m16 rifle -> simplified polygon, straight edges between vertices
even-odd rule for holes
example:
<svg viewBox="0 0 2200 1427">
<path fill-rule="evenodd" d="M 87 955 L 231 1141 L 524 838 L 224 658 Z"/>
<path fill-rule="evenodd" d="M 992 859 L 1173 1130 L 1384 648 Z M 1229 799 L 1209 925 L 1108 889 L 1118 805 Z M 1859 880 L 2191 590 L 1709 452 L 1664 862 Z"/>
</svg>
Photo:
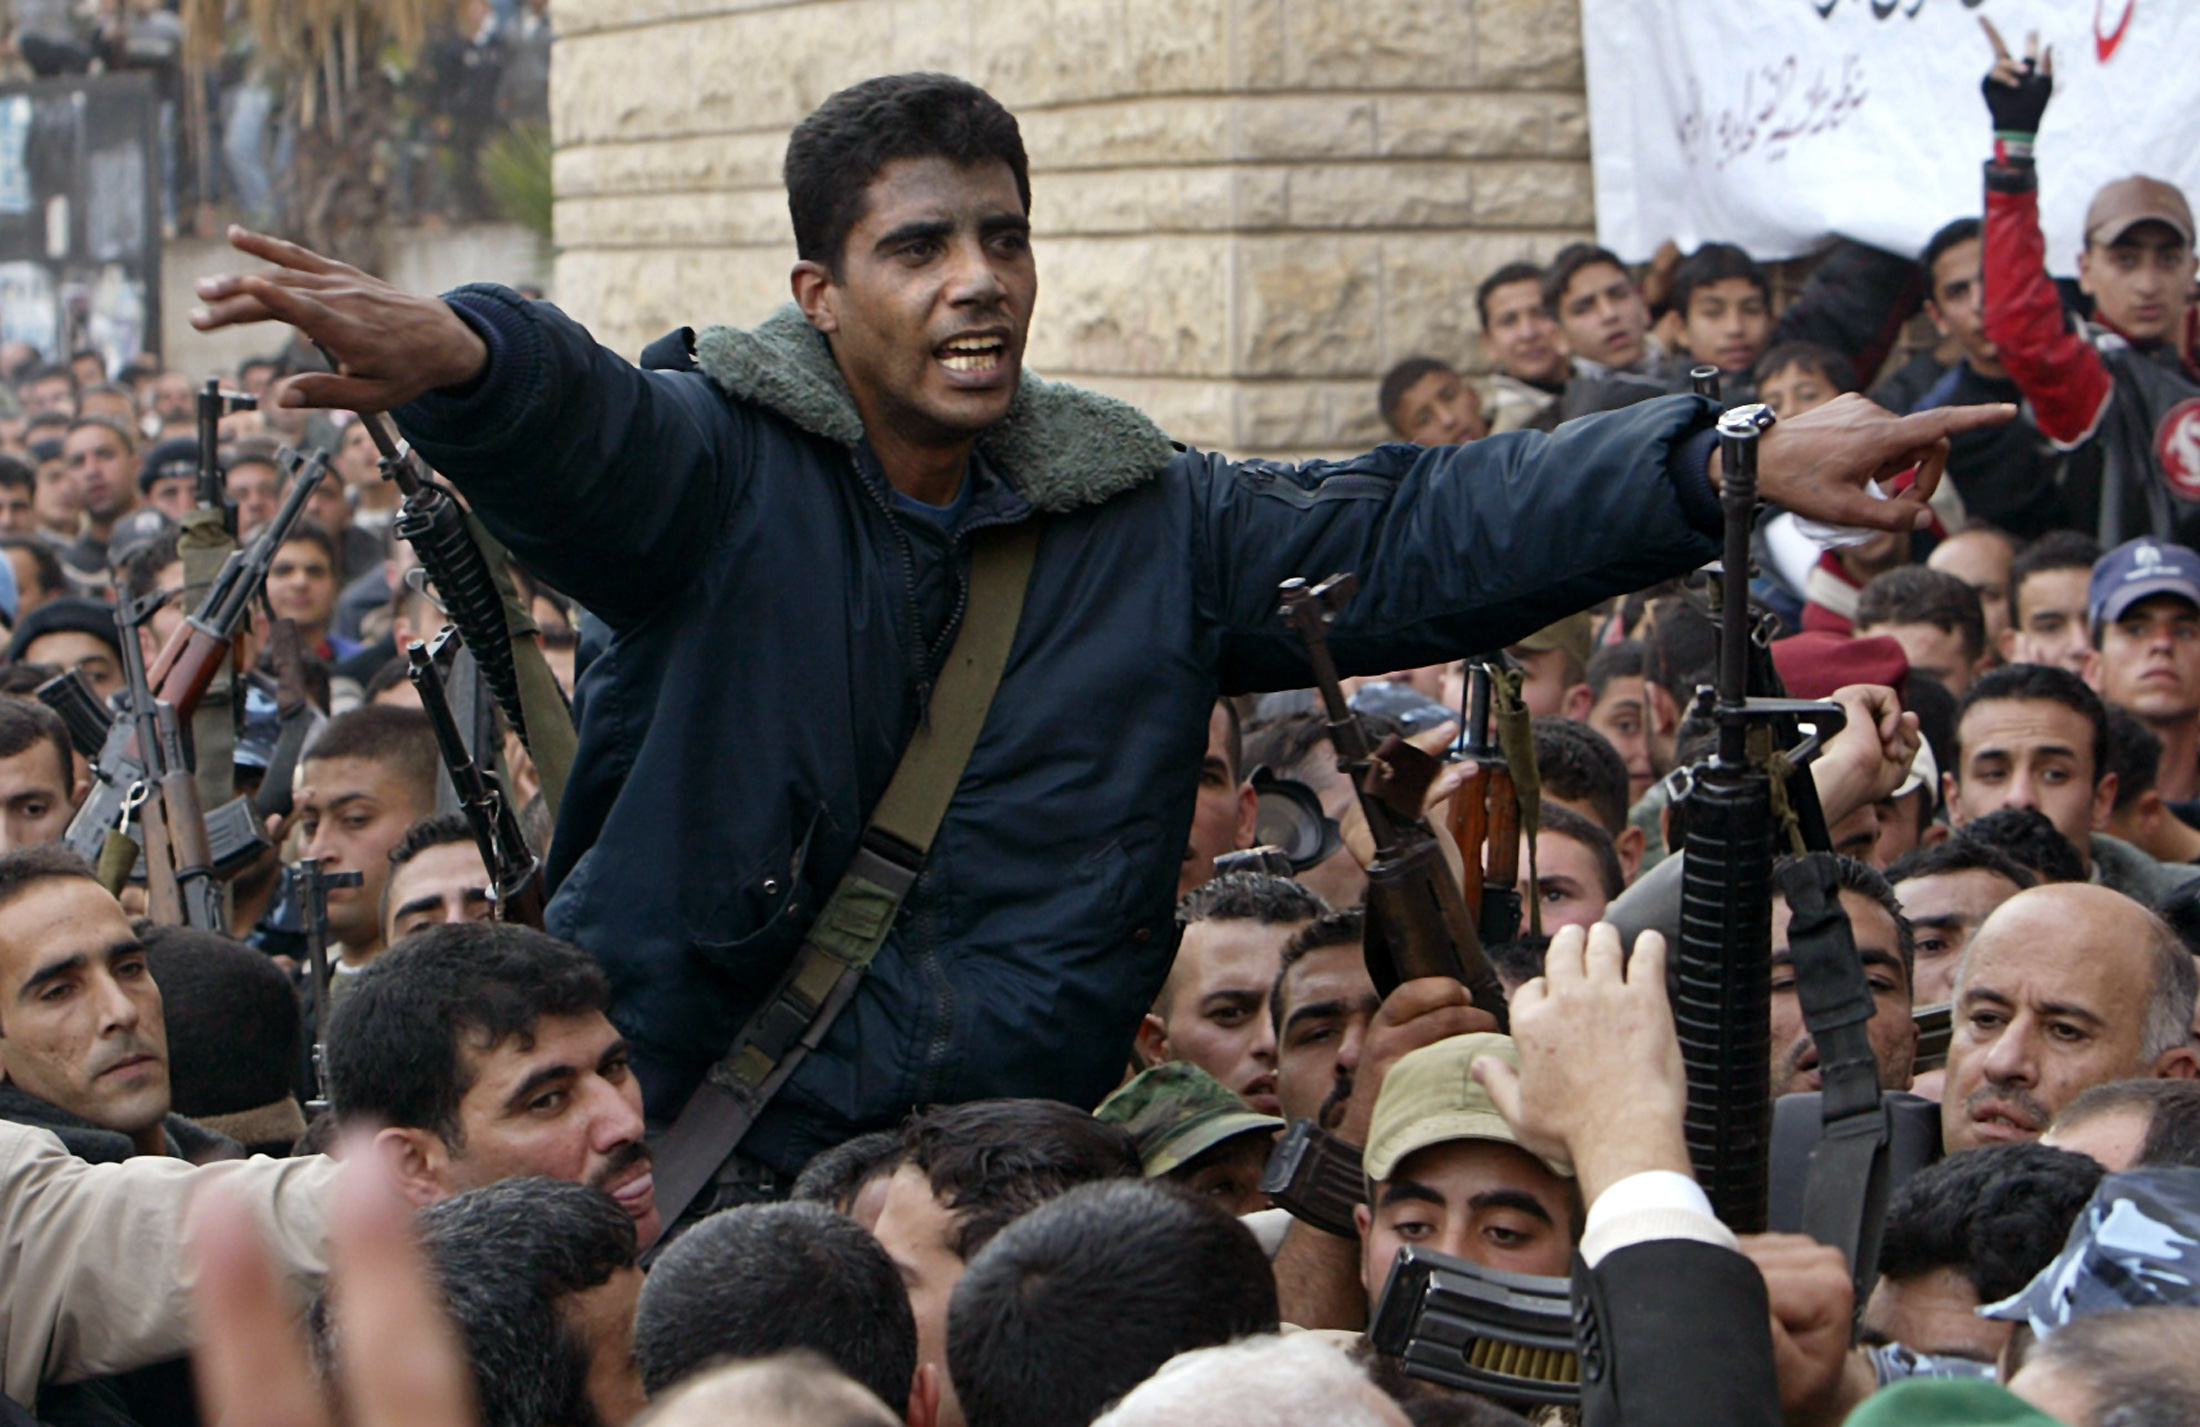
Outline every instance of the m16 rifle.
<svg viewBox="0 0 2200 1427">
<path fill-rule="evenodd" d="M 1737 1232 L 1761 1232 L 1766 1224 L 1770 1134 L 1770 1029 L 1771 907 L 1776 841 L 1798 853 L 1829 846 L 1806 764 L 1846 720 L 1838 703 L 1749 696 L 1751 685 L 1778 682 L 1749 606 L 1750 543 L 1757 500 L 1757 442 L 1774 419 L 1768 408 L 1753 403 L 1730 410 L 1719 420 L 1725 541 L 1718 581 L 1721 631 L 1716 688 L 1699 691 L 1697 707 L 1716 721 L 1719 740 L 1713 757 L 1678 776 L 1676 802 L 1685 808 L 1685 857 L 1673 1011 L 1688 1077 L 1687 1139 L 1696 1174 L 1720 1218 Z M 1781 743 L 1804 720 L 1814 726 L 1811 735 L 1790 749 Z"/>
<path fill-rule="evenodd" d="M 1445 975 L 1467 986 L 1477 1007 L 1493 1015 L 1503 1030 L 1508 1021 L 1504 994 L 1438 840 L 1422 817 L 1425 794 L 1443 767 L 1438 759 L 1394 735 L 1374 749 L 1344 695 L 1327 640 L 1329 623 L 1357 589 L 1356 578 L 1347 572 L 1310 586 L 1303 578 L 1283 582 L 1281 615 L 1303 641 L 1322 701 L 1339 767 L 1352 781 L 1376 849 L 1368 870 L 1365 960 L 1377 990 L 1384 994 L 1406 980 Z"/>
<path fill-rule="evenodd" d="M 308 1114 L 318 1114 L 330 1108 L 326 1053 L 331 999 L 332 969 L 328 954 L 328 892 L 336 888 L 361 886 L 363 879 L 358 871 L 331 873 L 323 872 L 320 858 L 303 858 L 296 864 L 294 882 L 302 902 L 312 1006 L 315 1018 L 315 1036 L 311 1054 L 317 1097 L 307 1105 Z"/>
<path fill-rule="evenodd" d="M 165 646 L 145 677 L 152 699 L 172 706 L 180 723 L 189 720 L 231 651 L 235 634 L 264 583 L 277 550 L 304 515 L 305 503 L 326 467 L 319 452 L 304 458 L 286 448 L 281 458 L 293 482 L 282 508 L 248 549 L 233 553 L 198 608 Z M 91 865 L 99 865 L 108 832 L 118 827 L 133 790 L 145 782 L 149 759 L 157 750 L 157 727 L 141 731 L 135 719 L 115 718 L 93 764 L 93 788 L 70 822 L 66 843 Z M 123 644 L 135 646 L 135 627 L 123 634 Z M 156 592 L 161 603 L 174 592 Z"/>
<path fill-rule="evenodd" d="M 462 811 L 468 821 L 489 876 L 488 893 L 496 919 L 542 928 L 544 903 L 538 862 L 525 840 L 509 798 L 496 774 L 476 761 L 454 717 L 444 682 L 445 671 L 461 637 L 454 627 L 447 626 L 430 645 L 412 641 L 407 650 L 410 677 L 426 711 Z"/>
<path fill-rule="evenodd" d="M 451 493 L 419 467 L 408 444 L 395 434 L 381 413 L 357 413 L 378 449 L 382 476 L 398 487 L 403 498 L 392 524 L 393 532 L 410 543 L 433 584 L 446 615 L 473 656 L 495 700 L 524 745 L 530 741 L 503 599 L 490 566 L 467 526 L 465 513 Z"/>
</svg>

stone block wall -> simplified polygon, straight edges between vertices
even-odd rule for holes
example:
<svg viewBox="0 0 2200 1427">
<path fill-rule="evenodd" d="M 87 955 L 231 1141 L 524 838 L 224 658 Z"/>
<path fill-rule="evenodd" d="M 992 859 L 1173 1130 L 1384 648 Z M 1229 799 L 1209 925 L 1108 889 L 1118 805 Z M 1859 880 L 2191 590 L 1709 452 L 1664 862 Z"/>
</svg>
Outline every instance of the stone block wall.
<svg viewBox="0 0 2200 1427">
<path fill-rule="evenodd" d="M 750 0 L 555 0 L 556 288 L 564 305 L 625 354 L 677 326 L 753 322 L 786 299 L 794 248 L 778 174 L 786 132 L 831 91 L 874 74 L 920 68 L 952 71 L 984 86 L 1018 114 L 1032 164 L 1040 298 L 1029 358 L 1034 369 L 1139 401 L 1179 440 L 1241 455 L 1307 456 L 1359 448 L 1381 437 L 1373 388 L 1390 363 L 1419 352 L 1482 368 L 1472 290 L 1486 272 L 1513 258 L 1543 259 L 1593 226 L 1577 0 Z"/>
</svg>

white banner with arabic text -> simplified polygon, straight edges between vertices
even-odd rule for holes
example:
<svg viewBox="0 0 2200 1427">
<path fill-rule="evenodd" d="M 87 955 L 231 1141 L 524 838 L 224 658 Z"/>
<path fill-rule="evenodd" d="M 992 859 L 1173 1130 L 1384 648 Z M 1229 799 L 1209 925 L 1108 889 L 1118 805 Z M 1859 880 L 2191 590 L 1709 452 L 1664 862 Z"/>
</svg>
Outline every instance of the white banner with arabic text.
<svg viewBox="0 0 2200 1427">
<path fill-rule="evenodd" d="M 1978 87 L 1993 58 L 1978 17 L 1988 16 L 2017 53 L 2033 30 L 2054 49 L 2055 89 L 2037 150 L 2050 268 L 2073 273 L 2087 202 L 2103 183 L 2136 171 L 2169 180 L 2200 200 L 2200 0 L 1581 0 L 1599 239 L 1630 262 L 1644 260 L 1669 236 L 1686 252 L 1709 240 L 1733 241 L 1765 261 L 1805 253 L 1835 233 L 1911 255 L 1946 221 L 1982 211 L 1980 163 L 1991 152 L 1991 123 Z"/>
</svg>

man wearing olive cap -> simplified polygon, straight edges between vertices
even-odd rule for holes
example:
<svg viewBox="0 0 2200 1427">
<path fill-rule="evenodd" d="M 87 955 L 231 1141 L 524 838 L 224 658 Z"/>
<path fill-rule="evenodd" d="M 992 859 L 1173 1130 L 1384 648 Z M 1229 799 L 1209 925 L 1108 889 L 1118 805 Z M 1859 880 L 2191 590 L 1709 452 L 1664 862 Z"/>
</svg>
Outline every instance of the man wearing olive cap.
<svg viewBox="0 0 2200 1427">
<path fill-rule="evenodd" d="M 1584 1212 L 1570 1169 L 1527 1152 L 1470 1070 L 1477 1059 L 1490 1054 L 1517 1068 L 1518 1054 L 1510 1037 L 1492 1032 L 1452 1037 L 1402 1056 L 1384 1078 L 1372 1117 L 1363 1166 L 1370 1185 L 1369 1200 L 1354 1211 L 1362 1242 L 1362 1281 L 1371 1305 L 1379 1299 L 1399 1250 L 1410 1245 L 1464 1258 L 1489 1268 L 1546 1276 L 1567 1275 Z"/>
</svg>

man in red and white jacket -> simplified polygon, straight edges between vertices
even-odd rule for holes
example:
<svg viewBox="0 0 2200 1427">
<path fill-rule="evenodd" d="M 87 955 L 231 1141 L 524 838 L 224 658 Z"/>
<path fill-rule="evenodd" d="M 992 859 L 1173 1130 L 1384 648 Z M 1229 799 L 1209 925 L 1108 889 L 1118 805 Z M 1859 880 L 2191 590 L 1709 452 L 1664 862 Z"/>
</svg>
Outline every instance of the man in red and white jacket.
<svg viewBox="0 0 2200 1427">
<path fill-rule="evenodd" d="M 2033 143 L 2052 89 L 2052 56 L 2039 56 L 2036 35 L 2020 63 L 1988 24 L 1996 62 L 1982 86 L 1995 126 L 1994 157 L 1985 165 L 1984 326 L 2042 434 L 2062 450 L 2098 446 L 2097 536 L 2106 547 L 2144 534 L 2186 544 L 2200 537 L 2200 366 L 2195 366 L 2194 222 L 2185 196 L 2165 181 L 2136 175 L 2111 182 L 2096 193 L 2087 214 L 2078 284 L 2094 300 L 2093 322 L 2068 319 L 2047 271 L 2039 221 Z"/>
</svg>

